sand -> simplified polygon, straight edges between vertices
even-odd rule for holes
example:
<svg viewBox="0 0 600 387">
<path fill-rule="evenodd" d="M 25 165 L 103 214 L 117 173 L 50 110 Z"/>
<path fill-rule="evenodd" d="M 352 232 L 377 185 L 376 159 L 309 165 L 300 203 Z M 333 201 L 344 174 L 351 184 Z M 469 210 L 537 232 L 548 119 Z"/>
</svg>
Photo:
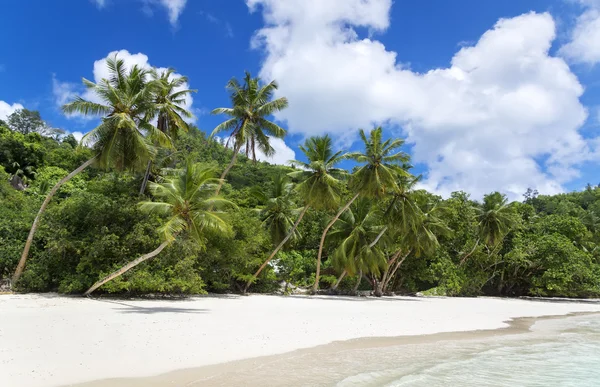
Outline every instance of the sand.
<svg viewBox="0 0 600 387">
<path fill-rule="evenodd" d="M 202 297 L 179 301 L 103 300 L 59 297 L 55 295 L 1 295 L 0 300 L 0 386 L 15 387 L 51 387 L 112 378 L 153 376 L 175 370 L 222 363 L 255 357 L 279 354 L 338 341 L 367 337 L 391 337 L 505 328 L 509 319 L 565 314 L 577 312 L 600 312 L 600 303 L 562 303 L 527 300 L 484 298 L 406 298 L 400 297 L 379 299 L 332 297 L 304 297 L 252 296 Z"/>
</svg>

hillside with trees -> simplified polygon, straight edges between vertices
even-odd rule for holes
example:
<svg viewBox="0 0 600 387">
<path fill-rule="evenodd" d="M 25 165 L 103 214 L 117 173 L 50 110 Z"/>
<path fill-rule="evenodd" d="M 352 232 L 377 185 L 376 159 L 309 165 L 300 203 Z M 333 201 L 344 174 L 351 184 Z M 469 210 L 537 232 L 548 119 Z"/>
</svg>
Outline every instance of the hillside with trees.
<svg viewBox="0 0 600 387">
<path fill-rule="evenodd" d="M 329 136 L 308 138 L 300 148 L 305 156 L 284 167 L 257 161 L 256 153 L 273 154 L 269 139 L 287 134 L 269 117 L 288 106 L 285 98 L 273 99 L 276 82 L 264 83 L 248 74 L 241 82 L 233 79 L 227 84 L 232 105 L 212 111 L 225 119 L 210 135 L 185 122 L 191 115 L 183 104 L 184 96 L 194 91 L 179 88 L 187 79 L 138 67 L 128 68 L 117 58 L 107 61 L 111 76 L 97 84 L 84 79 L 85 86 L 95 94 L 94 102 L 78 98 L 63 106 L 64 113 L 100 116 L 100 124 L 81 141 L 45 123 L 38 112 L 23 109 L 12 114 L 6 122 L 0 120 L 0 278 L 11 279 L 13 290 L 28 292 L 140 294 L 188 294 L 292 291 L 296 286 L 315 292 L 354 294 L 360 290 L 371 290 L 374 295 L 423 293 L 433 295 L 464 296 L 490 295 L 507 296 L 600 297 L 600 188 L 589 185 L 584 191 L 548 196 L 529 190 L 521 202 L 508 202 L 505 196 L 495 191 L 476 201 L 465 192 L 455 192 L 445 199 L 420 188 L 402 139 L 389 138 L 382 128 L 360 131 L 360 146 L 357 152 L 336 151 Z M 343 160 L 353 160 L 353 170 L 339 168 Z"/>
</svg>

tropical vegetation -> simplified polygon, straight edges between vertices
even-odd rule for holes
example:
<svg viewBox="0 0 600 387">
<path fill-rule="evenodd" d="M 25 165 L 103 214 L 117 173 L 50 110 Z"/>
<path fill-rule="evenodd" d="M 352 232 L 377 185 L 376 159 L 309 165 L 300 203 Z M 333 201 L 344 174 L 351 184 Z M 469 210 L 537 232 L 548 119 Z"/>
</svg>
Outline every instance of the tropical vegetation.
<svg viewBox="0 0 600 387">
<path fill-rule="evenodd" d="M 274 114 L 286 108 L 288 101 L 278 95 L 276 82 L 265 83 L 247 73 L 242 83 L 232 79 L 227 85 L 232 106 L 213 111 L 229 118 L 207 134 L 192 124 L 184 100 L 192 90 L 184 89 L 185 77 L 175 77 L 173 69 L 165 72 L 126 65 L 116 57 L 107 61 L 110 77 L 99 82 L 82 81 L 95 96 L 91 101 L 78 97 L 63 106 L 64 113 L 99 116 L 99 125 L 81 141 L 45 122 L 37 111 L 19 110 L 0 123 L 0 277 L 16 291 L 31 292 L 57 291 L 68 294 L 181 294 L 307 291 L 343 294 L 369 293 L 378 296 L 394 294 L 584 297 L 600 297 L 600 186 L 589 185 L 581 191 L 546 196 L 529 189 L 520 201 L 509 202 L 501 192 L 490 192 L 479 200 L 460 190 L 445 198 L 421 189 L 402 140 L 381 127 L 359 131 L 361 142 L 357 151 L 339 150 L 328 135 L 307 138 L 300 147 L 302 156 L 284 166 L 258 161 L 257 153 L 273 154 L 272 137 L 283 138 L 287 132 L 275 123 Z"/>
</svg>

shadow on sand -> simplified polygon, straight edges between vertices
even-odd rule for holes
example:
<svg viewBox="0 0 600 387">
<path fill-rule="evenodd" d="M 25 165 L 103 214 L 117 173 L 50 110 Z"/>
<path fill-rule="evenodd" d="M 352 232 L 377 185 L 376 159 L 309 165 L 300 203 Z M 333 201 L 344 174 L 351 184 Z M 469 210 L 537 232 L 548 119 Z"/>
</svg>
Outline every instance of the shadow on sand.
<svg viewBox="0 0 600 387">
<path fill-rule="evenodd" d="M 129 314 L 133 313 L 140 314 L 173 313 L 182 313 L 197 314 L 206 313 L 210 311 L 209 309 L 203 309 L 191 308 L 179 307 L 157 306 L 143 306 L 133 305 L 123 302 L 113 300 L 101 299 L 95 299 L 95 301 L 102 302 L 110 303 L 120 305 L 126 308 L 115 308 L 118 312 L 123 313 Z"/>
</svg>

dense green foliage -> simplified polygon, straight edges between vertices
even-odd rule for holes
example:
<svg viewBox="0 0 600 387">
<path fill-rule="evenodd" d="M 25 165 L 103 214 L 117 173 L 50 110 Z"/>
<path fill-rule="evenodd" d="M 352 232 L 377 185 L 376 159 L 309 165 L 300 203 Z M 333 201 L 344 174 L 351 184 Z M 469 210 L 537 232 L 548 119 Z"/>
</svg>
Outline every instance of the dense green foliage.
<svg viewBox="0 0 600 387">
<path fill-rule="evenodd" d="M 337 289 L 350 292 L 358 280 L 363 291 L 378 287 L 385 292 L 457 295 L 550 296 L 585 297 L 600 296 L 600 188 L 588 186 L 584 191 L 550 196 L 528 192 L 523 202 L 507 203 L 503 196 L 494 192 L 478 203 L 463 192 L 454 192 L 448 200 L 415 188 L 413 178 L 403 177 L 397 181 L 398 188 L 379 199 L 360 198 L 336 221 L 325 242 L 320 287 L 327 290 L 343 271 L 347 272 Z M 321 187 L 309 170 L 332 169 L 328 163 L 306 164 L 307 170 L 255 162 L 240 153 L 220 193 L 238 208 L 227 210 L 227 227 L 221 231 L 208 229 L 178 238 L 159 255 L 105 285 L 101 290 L 110 293 L 168 293 L 239 292 L 297 218 L 300 209 L 307 203 L 312 205 L 294 235 L 252 286 L 254 292 L 275 292 L 285 280 L 287 292 L 295 286 L 310 287 L 315 277 L 317 252 L 324 227 L 357 190 L 341 172 L 317 202 L 308 198 L 309 187 Z M 82 293 L 97 280 L 135 258 L 157 248 L 164 236 L 159 235 L 169 215 L 141 210 L 139 202 L 153 200 L 151 194 L 138 195 L 144 172 L 87 169 L 63 186 L 50 204 L 36 235 L 25 272 L 18 285 L 18 290 Z M 58 139 L 39 133 L 0 126 L 0 277 L 9 278 L 15 268 L 32 222 L 48 188 L 92 155 L 91 149 L 77 147 L 71 136 Z M 188 159 L 220 172 L 230 162 L 233 152 L 195 128 L 173 141 L 175 150 L 160 149 L 153 169 L 182 168 Z M 15 190 L 9 180 L 19 173 L 26 183 L 26 190 Z M 160 184 L 162 176 L 153 174 L 152 179 Z M 308 174 L 301 185 L 297 179 Z M 327 159 L 340 157 L 331 153 Z"/>
</svg>

